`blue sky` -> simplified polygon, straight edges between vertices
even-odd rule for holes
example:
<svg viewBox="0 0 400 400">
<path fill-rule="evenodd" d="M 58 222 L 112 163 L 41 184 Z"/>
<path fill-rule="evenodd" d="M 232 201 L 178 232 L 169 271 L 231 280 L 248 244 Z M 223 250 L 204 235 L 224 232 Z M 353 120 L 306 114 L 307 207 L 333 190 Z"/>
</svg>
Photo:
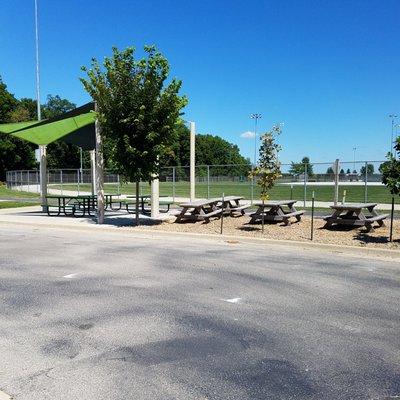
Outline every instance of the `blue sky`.
<svg viewBox="0 0 400 400">
<path fill-rule="evenodd" d="M 70 1 L 39 0 L 40 25 L 41 97 L 44 102 L 47 94 L 57 94 L 79 104 L 90 100 L 77 78 L 81 75 L 80 66 L 89 64 L 91 57 L 101 58 L 110 54 L 112 45 L 123 48 L 132 44 L 140 50 L 144 44 L 155 44 L 169 58 L 172 75 L 183 80 L 183 91 L 189 98 L 185 119 L 197 121 L 197 132 L 217 134 L 239 145 L 243 155 L 253 158 L 254 141 L 240 137 L 243 132 L 254 130 L 250 113 L 261 113 L 260 130 L 264 131 L 276 122 L 284 122 L 284 130 L 279 140 L 283 148 L 281 155 L 282 161 L 298 160 L 307 155 L 313 161 L 352 160 L 355 145 L 358 159 L 381 160 L 388 150 L 390 139 L 390 112 L 400 114 L 400 0 L 274 1 L 181 1 L 177 0 L 145 1 L 122 0 Z M 2 0 L 0 15 L 0 72 L 10 91 L 18 97 L 35 97 L 33 0 Z"/>
</svg>

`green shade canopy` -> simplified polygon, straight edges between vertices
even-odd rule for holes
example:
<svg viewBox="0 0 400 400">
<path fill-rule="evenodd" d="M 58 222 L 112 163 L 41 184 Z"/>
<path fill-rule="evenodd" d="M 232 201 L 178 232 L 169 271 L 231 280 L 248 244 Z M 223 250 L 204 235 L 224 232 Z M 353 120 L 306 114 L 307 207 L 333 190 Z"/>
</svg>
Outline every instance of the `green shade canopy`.
<svg viewBox="0 0 400 400">
<path fill-rule="evenodd" d="M 95 129 L 94 124 L 96 117 L 93 103 L 89 103 L 64 114 L 61 116 L 39 122 L 35 121 L 11 124 L 0 125 L 0 132 L 10 133 L 14 136 L 28 141 L 37 145 L 47 145 L 58 140 L 78 145 L 86 150 L 91 150 L 95 148 Z"/>
<path fill-rule="evenodd" d="M 11 133 L 25 128 L 36 124 L 39 123 L 36 121 L 31 121 L 27 122 L 12 123 L 4 124 L 0 124 L 0 133 Z"/>
</svg>

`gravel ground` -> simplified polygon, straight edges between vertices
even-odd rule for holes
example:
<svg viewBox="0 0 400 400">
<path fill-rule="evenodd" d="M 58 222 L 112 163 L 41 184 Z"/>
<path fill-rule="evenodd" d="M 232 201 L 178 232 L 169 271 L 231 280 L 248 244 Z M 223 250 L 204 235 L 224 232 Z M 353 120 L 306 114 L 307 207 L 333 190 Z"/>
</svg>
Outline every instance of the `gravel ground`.
<svg viewBox="0 0 400 400">
<path fill-rule="evenodd" d="M 391 244 L 388 240 L 390 220 L 386 222 L 386 226 L 376 228 L 374 232 L 366 233 L 365 228 L 354 228 L 336 227 L 329 229 L 323 229 L 325 222 L 321 219 L 314 219 L 314 242 L 341 245 L 377 247 L 382 248 L 400 249 L 400 221 L 396 220 L 394 222 L 393 236 L 394 240 Z M 225 217 L 223 225 L 223 233 L 227 235 L 237 236 L 258 237 L 264 237 L 269 239 L 305 241 L 310 241 L 311 221 L 310 217 L 304 216 L 300 223 L 293 223 L 289 226 L 285 226 L 281 223 L 273 224 L 266 224 L 263 234 L 261 224 L 249 224 L 250 218 L 246 215 L 241 217 Z M 218 218 L 208 223 L 199 222 L 171 223 L 172 221 L 162 222 L 158 224 L 142 224 L 139 229 L 154 229 L 175 232 L 185 232 L 209 234 L 220 234 L 221 222 Z"/>
</svg>

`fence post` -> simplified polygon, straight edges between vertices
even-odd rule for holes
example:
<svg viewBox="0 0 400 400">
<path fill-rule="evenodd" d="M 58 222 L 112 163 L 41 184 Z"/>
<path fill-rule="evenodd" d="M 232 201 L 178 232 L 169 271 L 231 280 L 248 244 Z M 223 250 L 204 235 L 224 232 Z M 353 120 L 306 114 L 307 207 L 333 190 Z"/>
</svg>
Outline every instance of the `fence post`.
<svg viewBox="0 0 400 400">
<path fill-rule="evenodd" d="M 173 202 L 175 202 L 175 188 L 176 172 L 176 167 L 172 167 L 172 178 L 173 182 L 172 191 Z"/>
<path fill-rule="evenodd" d="M 77 171 L 77 185 L 78 197 L 80 193 L 80 183 L 79 172 L 79 168 Z"/>
<path fill-rule="evenodd" d="M 61 190 L 61 195 L 63 195 L 63 171 L 61 168 L 60 172 L 60 176 Z"/>
<path fill-rule="evenodd" d="M 117 193 L 119 197 L 121 194 L 120 180 L 120 176 L 121 175 L 117 174 Z"/>
<path fill-rule="evenodd" d="M 334 177 L 335 181 L 334 194 L 334 202 L 335 206 L 338 202 L 339 190 L 339 159 L 336 159 L 334 163 Z"/>
<path fill-rule="evenodd" d="M 306 207 L 307 188 L 307 164 L 304 164 L 304 207 Z"/>
<path fill-rule="evenodd" d="M 207 165 L 207 199 L 211 198 L 210 197 L 210 172 L 209 165 Z"/>
<path fill-rule="evenodd" d="M 364 203 L 367 203 L 367 189 L 368 175 L 367 168 L 368 170 L 367 166 L 368 168 L 368 162 L 365 162 L 365 177 L 364 194 Z"/>
<path fill-rule="evenodd" d="M 28 169 L 27 174 L 28 188 L 28 192 L 30 192 L 30 172 Z"/>
</svg>

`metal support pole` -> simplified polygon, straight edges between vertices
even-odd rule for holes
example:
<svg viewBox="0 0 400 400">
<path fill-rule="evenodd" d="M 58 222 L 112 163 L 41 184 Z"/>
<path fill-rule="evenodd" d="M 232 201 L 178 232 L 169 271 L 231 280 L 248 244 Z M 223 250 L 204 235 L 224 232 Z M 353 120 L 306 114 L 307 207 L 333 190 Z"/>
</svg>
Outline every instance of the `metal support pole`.
<svg viewBox="0 0 400 400">
<path fill-rule="evenodd" d="M 104 220 L 105 207 L 104 194 L 104 164 L 102 144 L 102 137 L 101 126 L 97 118 L 95 124 L 96 150 L 96 183 L 97 205 L 97 220 L 98 224 L 103 224 Z M 94 108 L 97 112 L 97 103 Z"/>
<path fill-rule="evenodd" d="M 60 176 L 61 190 L 61 195 L 63 195 L 63 171 L 61 168 L 60 172 Z"/>
<path fill-rule="evenodd" d="M 154 178 L 151 182 L 151 217 L 156 219 L 159 215 L 159 179 L 154 177 Z"/>
<path fill-rule="evenodd" d="M 364 193 L 364 203 L 367 203 L 367 191 L 368 175 L 368 162 L 365 162 L 365 176 Z"/>
<path fill-rule="evenodd" d="M 117 176 L 117 194 L 120 195 L 121 195 L 120 179 L 120 177 L 118 173 Z"/>
<path fill-rule="evenodd" d="M 335 183 L 334 190 L 334 202 L 335 206 L 338 202 L 339 188 L 339 159 L 336 159 L 334 163 L 334 185 Z"/>
<path fill-rule="evenodd" d="M 210 197 L 210 169 L 208 164 L 207 166 L 207 199 L 211 198 Z"/>
<path fill-rule="evenodd" d="M 47 211 L 47 201 L 46 197 L 47 193 L 47 160 L 46 147 L 45 145 L 41 145 L 40 147 L 39 145 L 40 153 L 40 198 L 42 209 L 43 212 Z"/>
<path fill-rule="evenodd" d="M 27 174 L 27 180 L 28 192 L 30 192 L 30 172 L 28 169 Z"/>
</svg>

